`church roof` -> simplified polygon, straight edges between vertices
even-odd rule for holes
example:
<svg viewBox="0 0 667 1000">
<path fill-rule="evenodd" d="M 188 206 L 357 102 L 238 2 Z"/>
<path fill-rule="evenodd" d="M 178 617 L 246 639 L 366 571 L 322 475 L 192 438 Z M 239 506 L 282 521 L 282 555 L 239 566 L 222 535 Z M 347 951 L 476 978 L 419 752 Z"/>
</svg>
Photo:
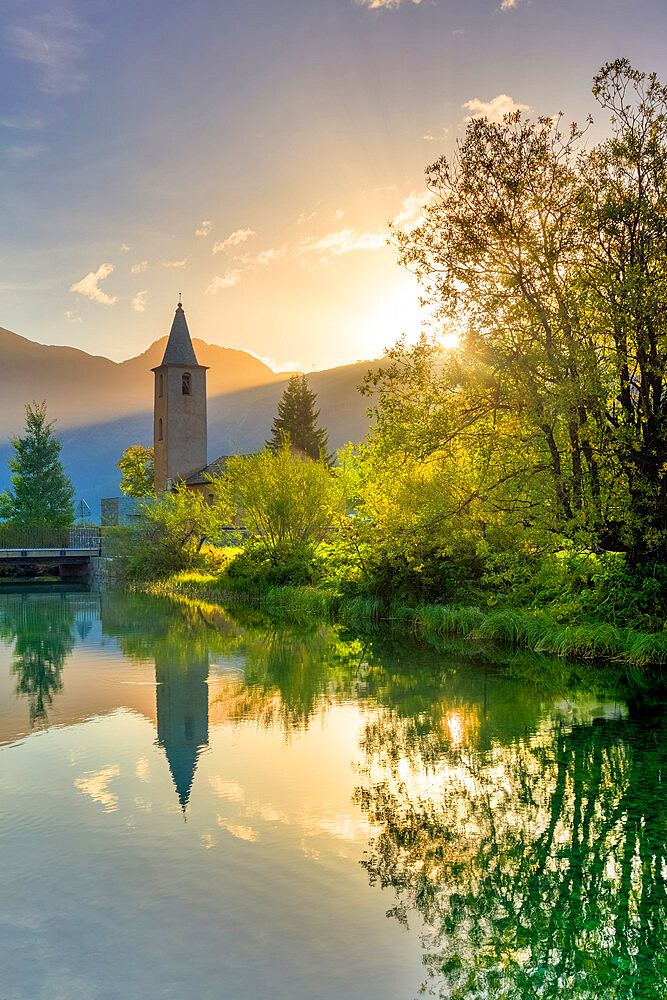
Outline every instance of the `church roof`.
<svg viewBox="0 0 667 1000">
<path fill-rule="evenodd" d="M 249 453 L 248 455 L 234 456 L 223 455 L 188 477 L 185 481 L 186 485 L 195 485 L 204 484 L 209 481 L 209 477 L 216 478 L 224 474 L 228 459 L 232 457 L 252 457 Z"/>
<path fill-rule="evenodd" d="M 168 365 L 198 366 L 182 304 L 179 301 L 172 325 L 161 366 Z"/>
</svg>

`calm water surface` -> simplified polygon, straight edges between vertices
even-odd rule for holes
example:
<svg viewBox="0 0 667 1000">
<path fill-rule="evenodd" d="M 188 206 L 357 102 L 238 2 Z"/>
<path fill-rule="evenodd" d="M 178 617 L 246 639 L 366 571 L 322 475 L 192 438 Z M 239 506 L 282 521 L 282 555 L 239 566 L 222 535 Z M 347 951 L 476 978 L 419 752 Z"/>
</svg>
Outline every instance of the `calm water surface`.
<svg viewBox="0 0 667 1000">
<path fill-rule="evenodd" d="M 667 993 L 667 730 L 658 698 L 587 668 L 577 675 L 561 664 L 507 656 L 503 666 L 376 636 L 361 638 L 326 625 L 302 629 L 271 625 L 257 617 L 190 608 L 134 595 L 1 593 L 0 599 L 0 1000 L 220 1000 L 224 998 L 410 1000 L 421 991 L 448 998 L 647 998 L 663 1000 Z"/>
</svg>

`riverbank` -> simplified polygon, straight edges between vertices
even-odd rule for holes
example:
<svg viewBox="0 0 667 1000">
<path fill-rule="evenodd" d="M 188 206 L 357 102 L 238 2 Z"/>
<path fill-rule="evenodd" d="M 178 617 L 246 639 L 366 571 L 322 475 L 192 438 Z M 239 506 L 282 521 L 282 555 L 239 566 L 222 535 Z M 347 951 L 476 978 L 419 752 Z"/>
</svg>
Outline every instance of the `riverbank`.
<svg viewBox="0 0 667 1000">
<path fill-rule="evenodd" d="M 397 601 L 387 605 L 376 598 L 346 596 L 334 590 L 311 586 L 277 586 L 251 588 L 225 575 L 195 571 L 185 571 L 143 586 L 148 593 L 204 601 L 209 604 L 256 607 L 270 615 L 296 623 L 318 617 L 357 627 L 382 624 L 397 625 L 428 641 L 440 637 L 453 637 L 491 645 L 506 646 L 573 659 L 590 660 L 606 659 L 640 668 L 664 665 L 667 661 L 667 633 L 620 627 L 604 621 L 582 624 L 564 625 L 533 609 L 509 608 L 485 610 L 478 606 L 447 604 L 420 604 L 413 607 Z"/>
</svg>

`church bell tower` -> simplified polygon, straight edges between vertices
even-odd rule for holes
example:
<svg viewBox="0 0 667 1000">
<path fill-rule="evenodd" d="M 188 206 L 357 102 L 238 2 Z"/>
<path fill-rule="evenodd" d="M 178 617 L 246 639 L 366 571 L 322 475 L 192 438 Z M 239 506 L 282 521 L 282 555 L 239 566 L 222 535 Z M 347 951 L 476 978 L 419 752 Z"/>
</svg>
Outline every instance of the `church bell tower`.
<svg viewBox="0 0 667 1000">
<path fill-rule="evenodd" d="M 172 483 L 183 480 L 207 466 L 206 366 L 198 365 L 182 305 L 179 301 L 161 364 L 152 370 L 155 376 L 154 399 L 154 430 L 155 488 L 158 495 L 169 489 Z"/>
</svg>

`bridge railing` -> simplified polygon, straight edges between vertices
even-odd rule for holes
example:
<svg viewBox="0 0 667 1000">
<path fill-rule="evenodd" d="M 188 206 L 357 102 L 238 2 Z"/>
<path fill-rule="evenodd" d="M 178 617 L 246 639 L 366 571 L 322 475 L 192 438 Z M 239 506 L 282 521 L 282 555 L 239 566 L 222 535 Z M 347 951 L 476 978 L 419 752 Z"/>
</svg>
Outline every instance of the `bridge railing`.
<svg viewBox="0 0 667 1000">
<path fill-rule="evenodd" d="M 76 526 L 61 529 L 44 526 L 31 526 L 0 523 L 0 550 L 64 549 L 97 550 L 101 547 L 101 532 L 98 526 Z"/>
</svg>

